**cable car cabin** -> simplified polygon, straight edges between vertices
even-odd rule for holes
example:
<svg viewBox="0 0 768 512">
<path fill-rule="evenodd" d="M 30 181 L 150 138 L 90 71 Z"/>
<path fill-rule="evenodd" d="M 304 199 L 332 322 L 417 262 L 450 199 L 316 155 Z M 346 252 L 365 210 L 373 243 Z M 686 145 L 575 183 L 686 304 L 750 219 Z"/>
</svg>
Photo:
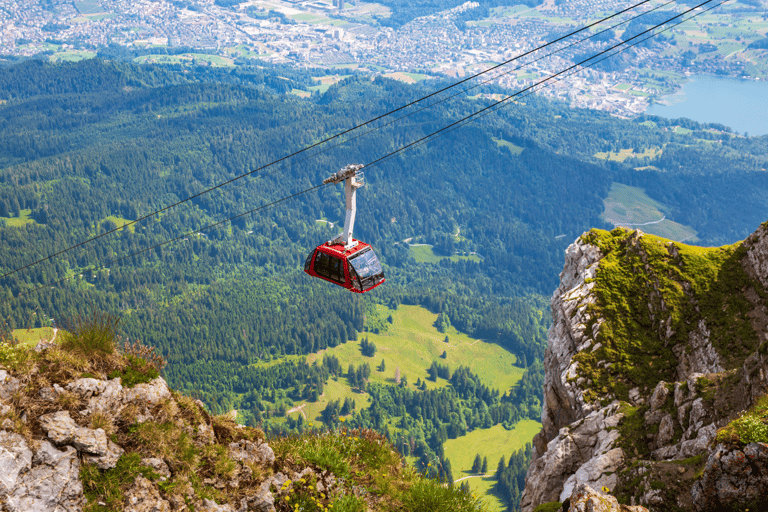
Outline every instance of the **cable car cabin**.
<svg viewBox="0 0 768 512">
<path fill-rule="evenodd" d="M 381 264 L 369 244 L 353 240 L 357 244 L 346 250 L 344 245 L 326 243 L 317 247 L 308 257 L 305 262 L 304 271 L 311 276 L 318 277 L 356 293 L 363 293 L 371 290 L 385 281 Z"/>
</svg>

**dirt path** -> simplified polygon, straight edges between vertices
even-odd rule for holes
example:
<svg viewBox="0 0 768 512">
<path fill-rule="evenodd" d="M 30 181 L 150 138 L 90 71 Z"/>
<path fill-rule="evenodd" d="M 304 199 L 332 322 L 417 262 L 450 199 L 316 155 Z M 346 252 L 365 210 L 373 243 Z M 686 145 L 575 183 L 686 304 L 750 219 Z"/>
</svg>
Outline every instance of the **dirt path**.
<svg viewBox="0 0 768 512">
<path fill-rule="evenodd" d="M 306 415 L 303 410 L 303 409 L 307 404 L 305 403 L 290 409 L 285 413 L 287 414 L 295 412 L 300 412 L 302 416 L 305 420 L 307 419 Z"/>
<path fill-rule="evenodd" d="M 460 478 L 456 480 L 454 480 L 454 484 L 470 478 L 487 477 L 489 477 L 493 475 L 491 474 L 483 474 L 479 475 L 471 475 Z"/>
</svg>

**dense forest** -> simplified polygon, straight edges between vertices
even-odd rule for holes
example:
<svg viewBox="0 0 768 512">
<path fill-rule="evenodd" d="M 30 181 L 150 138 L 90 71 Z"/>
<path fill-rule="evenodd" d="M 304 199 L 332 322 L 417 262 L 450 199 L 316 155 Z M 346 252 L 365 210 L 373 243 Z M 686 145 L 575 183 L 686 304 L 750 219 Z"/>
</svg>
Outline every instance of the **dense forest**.
<svg viewBox="0 0 768 512">
<path fill-rule="evenodd" d="M 329 427 L 345 417 L 349 424 L 383 429 L 404 455 L 441 462 L 431 467 L 437 477 L 450 479 L 450 461 L 443 460 L 442 442 L 471 430 L 500 424 L 510 428 L 521 418 L 539 418 L 549 295 L 557 285 L 565 247 L 585 229 L 604 226 L 599 216 L 612 181 L 640 187 L 671 210 L 667 217 L 692 226 L 706 245 L 733 242 L 749 234 L 765 218 L 764 205 L 768 196 L 768 138 L 743 138 L 721 126 L 643 117 L 629 121 L 598 112 L 571 109 L 535 96 L 364 170 L 368 186 L 360 192 L 355 236 L 372 244 L 384 265 L 387 283 L 362 297 L 305 276 L 300 270 L 310 249 L 337 233 L 327 222 L 344 220 L 342 187 L 326 187 L 265 209 L 260 207 L 315 185 L 348 163 L 369 163 L 490 103 L 488 99 L 460 96 L 392 123 L 382 122 L 264 168 L 269 163 L 447 85 L 438 79 L 410 86 L 381 77 L 355 75 L 305 99 L 287 93 L 307 89 L 324 71 L 260 65 L 225 69 L 138 65 L 123 61 L 125 49 L 106 48 L 98 59 L 56 65 L 32 60 L 5 67 L 0 75 L 0 248 L 0 308 L 5 330 L 52 324 L 66 328 L 68 320 L 90 310 L 120 314 L 124 339 L 156 346 L 169 361 L 164 374 L 172 386 L 198 395 L 217 413 L 237 407 L 244 421 L 263 424 L 276 433 L 305 426 L 284 414 L 298 400 L 316 400 L 330 380 L 342 378 L 372 399 L 367 407 L 349 400 L 331 403 L 322 414 Z M 470 371 L 435 360 L 427 375 L 446 385 L 435 391 L 420 381 L 388 386 L 367 382 L 376 361 L 343 369 L 329 357 L 318 365 L 306 365 L 305 355 L 365 337 L 372 305 L 420 305 L 437 314 L 439 331 L 450 326 L 516 353 L 526 372 L 515 388 L 501 390 L 485 388 Z M 499 491 L 515 508 L 521 469 L 530 453 L 524 450 L 499 466 Z M 595 152 L 664 147 L 657 157 L 607 163 L 594 157 Z M 254 170 L 250 175 L 114 232 L 115 228 Z M 407 241 L 432 245 L 434 264 L 418 260 Z M 99 234 L 105 236 L 17 272 L 13 271 Z M 226 220 L 256 208 L 253 214 Z"/>
</svg>

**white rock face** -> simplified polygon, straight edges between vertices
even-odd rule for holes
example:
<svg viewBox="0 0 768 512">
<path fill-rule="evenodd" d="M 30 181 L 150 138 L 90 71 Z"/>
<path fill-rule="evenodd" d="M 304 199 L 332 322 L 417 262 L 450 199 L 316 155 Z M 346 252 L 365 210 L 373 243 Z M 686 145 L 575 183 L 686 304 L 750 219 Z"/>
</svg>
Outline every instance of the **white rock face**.
<svg viewBox="0 0 768 512">
<path fill-rule="evenodd" d="M 0 400 L 9 401 L 12 397 L 20 388 L 21 384 L 18 378 L 13 377 L 4 369 L 0 369 Z"/>
<path fill-rule="evenodd" d="M 721 360 L 719 355 L 710 342 L 710 333 L 703 319 L 699 321 L 697 329 L 690 332 L 687 346 L 678 345 L 673 348 L 673 352 L 678 360 L 677 374 L 676 378 L 680 381 L 685 380 L 693 373 L 699 373 L 703 374 L 712 373 L 716 373 L 724 371 Z"/>
<path fill-rule="evenodd" d="M 747 259 L 752 271 L 750 273 L 755 278 L 759 280 L 764 287 L 768 288 L 768 223 L 764 223 L 752 235 L 745 240 L 744 244 L 747 248 Z"/>
<path fill-rule="evenodd" d="M 524 512 L 530 512 L 540 503 L 566 500 L 577 486 L 585 484 L 599 488 L 614 488 L 617 482 L 617 472 L 625 457 L 623 450 L 614 445 L 620 434 L 615 428 L 622 417 L 617 401 L 603 408 L 598 404 L 586 404 L 577 376 L 577 365 L 572 359 L 578 352 L 586 350 L 593 351 L 600 347 L 594 341 L 603 320 L 591 317 L 587 307 L 596 301 L 591 294 L 598 265 L 602 255 L 598 248 L 578 240 L 566 250 L 564 271 L 560 274 L 561 284 L 552 297 L 553 324 L 548 334 L 549 345 L 545 355 L 545 377 L 544 404 L 542 412 L 542 430 L 534 440 L 534 453 L 521 500 L 521 507 Z"/>
<path fill-rule="evenodd" d="M 67 445 L 62 452 L 47 441 L 43 441 L 40 448 L 33 458 L 30 470 L 23 474 L 10 493 L 0 493 L 0 499 L 8 512 L 25 512 L 29 511 L 44 512 L 81 512 L 84 501 L 82 484 L 79 479 L 80 463 L 75 449 Z"/>
<path fill-rule="evenodd" d="M 27 471 L 31 466 L 33 455 L 24 438 L 20 435 L 4 431 L 0 431 L 0 497 L 11 491 L 17 484 L 20 478 L 20 473 Z"/>
</svg>

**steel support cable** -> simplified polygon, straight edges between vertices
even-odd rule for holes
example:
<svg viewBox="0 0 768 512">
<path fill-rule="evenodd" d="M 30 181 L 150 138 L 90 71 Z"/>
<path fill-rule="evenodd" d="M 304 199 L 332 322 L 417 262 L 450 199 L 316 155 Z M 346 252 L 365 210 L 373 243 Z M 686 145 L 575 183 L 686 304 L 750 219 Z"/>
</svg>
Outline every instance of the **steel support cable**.
<svg viewBox="0 0 768 512">
<path fill-rule="evenodd" d="M 546 87 L 550 81 L 565 73 L 574 69 L 589 61 L 594 61 L 582 68 L 589 67 L 626 50 L 658 34 L 653 32 L 647 37 L 613 53 L 607 54 L 617 48 L 625 45 L 629 42 L 653 31 L 658 28 L 715 0 L 707 0 L 622 42 L 618 43 L 607 49 L 521 90 L 480 110 L 385 155 L 365 165 L 367 167 L 378 165 L 407 150 L 423 145 L 432 140 L 477 119 L 481 118 L 507 105 L 509 100 L 527 91 L 523 98 L 534 93 L 533 88 L 542 84 Z M 130 258 L 161 247 L 244 216 L 249 215 L 318 189 L 323 188 L 331 184 L 320 184 L 255 208 L 218 222 L 206 226 L 157 244 L 153 246 L 110 261 L 94 270 L 97 271 Z M 68 276 L 57 281 L 28 290 L 1 302 L 0 305 L 72 279 L 75 276 Z M 730 0 L 724 0 L 657 33 L 661 33 L 725 3 Z M 577 69 L 565 77 L 578 73 L 581 69 Z M 593 59 L 605 54 L 603 58 L 596 60 Z"/>
<path fill-rule="evenodd" d="M 434 102 L 370 129 L 360 134 L 343 140 L 313 153 L 300 159 L 285 163 L 271 172 L 252 177 L 254 180 L 274 175 L 291 166 L 302 163 L 343 145 L 361 138 L 397 122 L 484 85 L 539 61 L 575 46 L 645 15 L 676 2 L 678 0 L 670 0 L 653 8 L 638 14 L 579 40 L 564 46 L 543 56 L 538 57 L 514 68 L 501 73 L 453 94 L 447 96 Z M 220 189 L 218 192 L 220 197 L 226 194 L 231 193 L 233 189 Z M 252 182 L 245 181 L 238 183 L 235 187 L 244 186 Z M 190 201 L 188 211 L 196 204 Z"/>
<path fill-rule="evenodd" d="M 443 134 L 462 124 L 479 117 L 483 117 L 483 113 L 495 111 L 495 109 L 525 92 L 530 91 L 537 86 L 548 82 L 565 73 L 581 66 L 585 63 L 592 60 L 613 50 L 676 19 L 715 0 L 707 0 L 634 36 L 610 47 L 559 72 L 552 75 L 513 94 L 495 102 L 478 111 L 464 117 L 432 133 L 414 141 L 386 155 L 366 164 L 366 168 L 379 164 L 386 160 L 423 142 L 426 142 Z M 729 0 L 725 0 L 716 5 L 718 6 Z M 634 44 L 637 44 L 643 41 L 639 41 Z M 598 60 L 589 66 L 594 65 Z"/>
<path fill-rule="evenodd" d="M 484 85 L 539 61 L 575 46 L 633 20 L 676 2 L 678 0 L 668 0 L 668 1 L 644 12 L 627 19 L 580 40 L 569 44 L 517 67 L 499 74 L 467 88 L 438 100 L 425 106 L 370 129 L 358 135 L 345 139 L 302 158 L 282 165 L 272 172 L 253 177 L 256 179 L 271 176 L 292 165 L 299 164 L 347 143 L 361 138 L 392 124 L 439 104 Z M 220 195 L 230 193 L 232 189 L 219 191 Z M 249 182 L 242 182 L 235 186 L 247 185 Z"/>
<path fill-rule="evenodd" d="M 576 69 L 563 77 L 554 79 L 558 82 L 598 63 L 625 51 L 659 34 L 667 31 L 685 22 L 709 11 L 729 1 L 730 0 L 722 0 L 722 1 L 668 27 L 618 50 L 584 66 L 580 69 Z M 512 97 L 497 101 L 492 108 L 478 116 L 470 119 L 468 116 L 444 132 L 442 132 L 439 136 L 449 133 L 471 122 L 475 121 L 495 112 L 501 108 L 510 105 L 504 102 Z M 547 82 L 542 88 L 528 90 L 527 93 L 518 98 L 521 99 L 529 96 L 549 85 Z M 432 139 L 424 140 L 423 139 L 409 149 L 414 149 L 426 144 L 437 137 L 437 136 Z M 382 163 L 395 155 L 396 151 L 385 156 L 379 163 Z M 664 22 L 649 30 L 653 30 L 668 22 Z M 588 58 L 588 61 L 593 60 L 595 56 Z M 539 84 L 534 84 L 534 87 Z"/>
<path fill-rule="evenodd" d="M 187 198 L 171 204 L 104 233 L 100 234 L 8 272 L 0 276 L 0 278 L 8 277 L 38 264 L 56 257 L 94 241 L 107 236 L 162 213 L 168 210 L 251 175 L 295 156 L 360 128 L 427 99 L 491 71 L 563 40 L 569 37 L 645 4 L 653 0 L 643 0 L 638 3 L 580 28 L 543 45 L 466 78 L 388 112 L 301 149 L 248 172 L 235 177 L 195 194 Z"/>
</svg>

